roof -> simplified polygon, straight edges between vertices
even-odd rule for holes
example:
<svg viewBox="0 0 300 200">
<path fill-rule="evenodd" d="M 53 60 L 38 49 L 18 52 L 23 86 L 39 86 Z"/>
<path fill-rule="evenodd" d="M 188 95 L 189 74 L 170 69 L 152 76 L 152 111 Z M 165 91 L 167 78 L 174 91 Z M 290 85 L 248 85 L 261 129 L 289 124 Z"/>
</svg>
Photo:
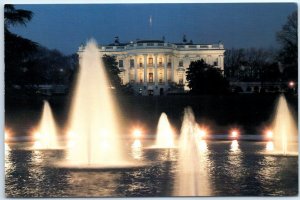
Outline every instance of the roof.
<svg viewBox="0 0 300 200">
<path fill-rule="evenodd" d="M 162 40 L 139 40 L 135 43 L 164 43 L 164 41 Z"/>
</svg>

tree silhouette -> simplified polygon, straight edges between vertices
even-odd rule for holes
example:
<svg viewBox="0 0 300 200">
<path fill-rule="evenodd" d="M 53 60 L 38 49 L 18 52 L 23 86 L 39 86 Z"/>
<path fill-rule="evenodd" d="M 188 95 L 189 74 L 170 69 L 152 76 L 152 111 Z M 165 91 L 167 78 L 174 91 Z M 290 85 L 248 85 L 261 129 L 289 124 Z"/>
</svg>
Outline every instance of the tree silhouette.
<svg viewBox="0 0 300 200">
<path fill-rule="evenodd" d="M 199 60 L 197 61 L 191 62 L 191 63 L 187 71 L 187 77 L 188 85 L 191 90 L 190 91 L 191 94 L 223 94 L 228 92 L 229 84 L 222 74 L 222 72 L 219 68 L 215 67 L 212 66 L 205 63 L 204 60 Z"/>
<path fill-rule="evenodd" d="M 18 84 L 22 83 L 22 76 L 23 72 L 27 70 L 25 66 L 29 60 L 29 56 L 36 52 L 38 44 L 15 34 L 9 31 L 9 26 L 22 25 L 26 26 L 26 23 L 32 19 L 33 13 L 30 11 L 19 9 L 15 9 L 14 5 L 6 4 L 4 7 L 4 21 L 5 19 L 4 25 L 5 33 L 4 31 L 5 41 L 5 79 L 6 83 L 5 85 L 6 89 L 14 84 Z"/>
<path fill-rule="evenodd" d="M 277 40 L 281 43 L 282 47 L 282 48 L 279 53 L 278 58 L 281 63 L 282 64 L 284 69 L 283 74 L 283 78 L 289 80 L 287 79 L 292 79 L 296 80 L 297 78 L 298 70 L 297 72 L 298 64 L 298 39 L 297 35 L 298 31 L 298 16 L 297 11 L 295 11 L 289 16 L 288 17 L 287 22 L 283 25 L 282 30 L 277 33 Z"/>
</svg>

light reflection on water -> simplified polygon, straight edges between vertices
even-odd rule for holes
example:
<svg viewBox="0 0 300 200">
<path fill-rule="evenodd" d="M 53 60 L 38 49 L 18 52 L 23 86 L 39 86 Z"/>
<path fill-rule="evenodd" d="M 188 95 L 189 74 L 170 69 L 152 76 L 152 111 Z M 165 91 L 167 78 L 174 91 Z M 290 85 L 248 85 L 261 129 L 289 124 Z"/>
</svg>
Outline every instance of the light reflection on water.
<svg viewBox="0 0 300 200">
<path fill-rule="evenodd" d="M 48 165 L 53 161 L 61 159 L 63 151 L 30 151 L 18 150 L 5 143 L 5 194 L 9 197 L 86 197 L 115 196 L 119 197 L 132 196 L 171 196 L 174 185 L 175 173 L 177 168 L 176 161 L 178 157 L 177 149 L 142 149 L 143 141 L 139 141 L 140 145 L 133 145 L 131 148 L 132 157 L 140 161 L 153 161 L 153 164 L 141 169 L 132 170 L 76 172 L 63 169 L 56 169 Z M 295 195 L 298 191 L 298 168 L 297 157 L 287 157 L 273 156 L 257 153 L 262 149 L 266 149 L 267 143 L 251 143 L 237 141 L 227 142 L 212 142 L 204 140 L 200 141 L 200 155 L 202 184 L 209 188 L 212 196 L 217 195 Z"/>
<path fill-rule="evenodd" d="M 231 143 L 230 147 L 230 151 L 235 153 L 239 153 L 240 152 L 239 145 L 237 140 L 233 140 Z"/>
<path fill-rule="evenodd" d="M 135 139 L 132 145 L 131 146 L 131 153 L 134 159 L 139 160 L 141 160 L 143 157 L 143 153 L 141 140 L 139 139 Z"/>
<path fill-rule="evenodd" d="M 268 141 L 266 145 L 266 151 L 274 151 L 274 142 L 270 141 Z"/>
<path fill-rule="evenodd" d="M 227 168 L 229 174 L 232 176 L 233 181 L 238 182 L 243 176 L 243 167 L 244 167 L 242 162 L 243 160 L 243 153 L 240 148 L 239 146 L 239 142 L 237 140 L 233 140 L 230 145 L 230 150 L 228 156 L 228 165 L 229 163 L 228 170 Z"/>
</svg>

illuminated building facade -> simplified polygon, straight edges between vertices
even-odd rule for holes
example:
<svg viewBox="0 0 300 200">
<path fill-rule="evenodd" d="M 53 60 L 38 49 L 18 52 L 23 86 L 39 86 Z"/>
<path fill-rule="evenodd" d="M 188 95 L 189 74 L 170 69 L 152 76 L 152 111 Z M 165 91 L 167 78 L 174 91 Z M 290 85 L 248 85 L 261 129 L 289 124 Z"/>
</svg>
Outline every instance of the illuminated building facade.
<svg viewBox="0 0 300 200">
<path fill-rule="evenodd" d="M 162 40 L 137 40 L 136 42 L 124 43 L 120 43 L 117 38 L 115 43 L 105 46 L 99 45 L 99 51 L 106 55 L 115 56 L 118 66 L 121 71 L 120 75 L 122 83 L 125 84 L 130 83 L 132 86 L 136 94 L 145 95 L 164 95 L 178 91 L 184 91 L 188 90 L 186 78 L 186 71 L 192 61 L 203 59 L 208 64 L 219 67 L 222 71 L 224 68 L 224 54 L 225 50 L 223 44 L 195 44 L 183 40 L 183 43 L 169 43 Z"/>
</svg>

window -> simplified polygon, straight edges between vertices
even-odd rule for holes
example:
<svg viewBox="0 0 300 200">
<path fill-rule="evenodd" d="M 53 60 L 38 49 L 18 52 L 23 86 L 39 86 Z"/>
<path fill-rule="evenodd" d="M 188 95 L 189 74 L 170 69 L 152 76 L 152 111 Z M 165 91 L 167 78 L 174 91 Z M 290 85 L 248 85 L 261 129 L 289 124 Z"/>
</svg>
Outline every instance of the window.
<svg viewBox="0 0 300 200">
<path fill-rule="evenodd" d="M 153 83 L 153 73 L 149 73 L 149 83 Z"/>
<path fill-rule="evenodd" d="M 139 74 L 139 77 L 140 83 L 143 83 L 143 75 L 141 71 Z"/>
<path fill-rule="evenodd" d="M 167 65 L 167 67 L 171 67 L 171 59 L 169 59 Z"/>
<path fill-rule="evenodd" d="M 159 83 L 162 83 L 163 81 L 163 75 L 161 71 L 160 70 L 159 77 Z"/>
<path fill-rule="evenodd" d="M 123 60 L 119 60 L 119 68 L 123 68 Z"/>
<path fill-rule="evenodd" d="M 217 59 L 213 62 L 213 66 L 218 66 L 218 60 Z"/>
<path fill-rule="evenodd" d="M 153 65 L 153 58 L 149 58 L 149 65 Z"/>
<path fill-rule="evenodd" d="M 179 62 L 179 67 L 183 67 L 183 61 L 181 59 Z"/>
<path fill-rule="evenodd" d="M 142 57 L 141 59 L 140 57 L 139 62 L 140 67 L 142 67 Z"/>
<path fill-rule="evenodd" d="M 134 59 L 130 59 L 130 68 L 134 68 Z"/>
<path fill-rule="evenodd" d="M 183 73 L 179 73 L 178 76 L 180 86 L 181 85 L 183 85 Z"/>
<path fill-rule="evenodd" d="M 159 65 L 162 65 L 162 58 L 159 58 Z"/>
</svg>

